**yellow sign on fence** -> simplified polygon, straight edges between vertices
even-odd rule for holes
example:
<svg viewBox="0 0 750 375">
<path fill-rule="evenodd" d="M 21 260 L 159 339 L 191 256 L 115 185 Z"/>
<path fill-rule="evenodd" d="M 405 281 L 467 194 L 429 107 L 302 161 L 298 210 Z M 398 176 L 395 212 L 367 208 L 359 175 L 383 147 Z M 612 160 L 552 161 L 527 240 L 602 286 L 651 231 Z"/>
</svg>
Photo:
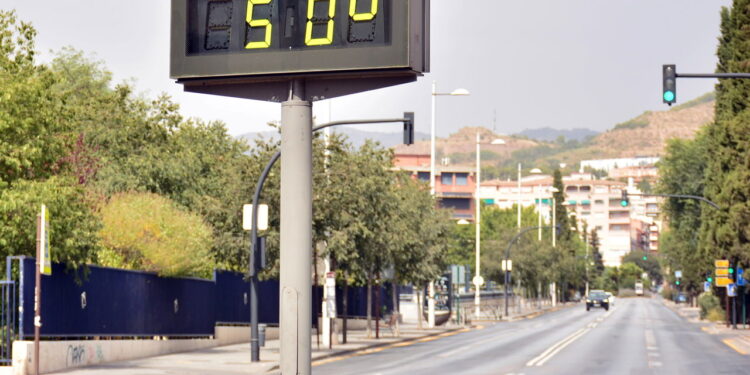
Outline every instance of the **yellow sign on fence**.
<svg viewBox="0 0 750 375">
<path fill-rule="evenodd" d="M 716 269 L 715 272 L 716 276 L 722 276 L 729 277 L 729 270 L 726 268 L 719 268 L 721 269 Z"/>
<path fill-rule="evenodd" d="M 728 268 L 729 266 L 729 261 L 727 260 L 715 260 L 715 267 L 718 268 Z"/>
</svg>

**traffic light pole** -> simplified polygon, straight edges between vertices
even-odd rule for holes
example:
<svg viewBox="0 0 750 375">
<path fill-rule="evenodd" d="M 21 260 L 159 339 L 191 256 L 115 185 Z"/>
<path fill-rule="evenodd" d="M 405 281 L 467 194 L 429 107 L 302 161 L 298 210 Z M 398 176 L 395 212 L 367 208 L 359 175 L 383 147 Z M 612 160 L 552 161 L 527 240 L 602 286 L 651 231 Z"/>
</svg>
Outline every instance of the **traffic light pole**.
<svg viewBox="0 0 750 375">
<path fill-rule="evenodd" d="M 750 73 L 676 73 L 674 77 L 681 78 L 701 78 L 724 79 L 750 79 Z"/>
<path fill-rule="evenodd" d="M 257 266 L 255 251 L 260 250 L 256 245 L 259 241 L 257 225 L 260 196 L 266 180 L 272 168 L 279 159 L 281 155 L 281 150 L 274 153 L 262 172 L 257 182 L 253 197 L 251 218 L 252 222 L 249 265 L 250 297 L 251 349 L 251 361 L 256 362 L 260 361 L 259 355 L 260 351 L 259 343 L 258 320 L 258 281 L 257 274 L 260 270 Z M 351 125 L 385 123 L 404 123 L 404 140 L 406 144 L 412 144 L 414 140 L 413 132 L 414 130 L 414 114 L 408 112 L 404 114 L 404 118 L 390 119 L 350 120 L 330 122 L 312 128 L 313 133 L 329 127 L 341 125 Z"/>
</svg>

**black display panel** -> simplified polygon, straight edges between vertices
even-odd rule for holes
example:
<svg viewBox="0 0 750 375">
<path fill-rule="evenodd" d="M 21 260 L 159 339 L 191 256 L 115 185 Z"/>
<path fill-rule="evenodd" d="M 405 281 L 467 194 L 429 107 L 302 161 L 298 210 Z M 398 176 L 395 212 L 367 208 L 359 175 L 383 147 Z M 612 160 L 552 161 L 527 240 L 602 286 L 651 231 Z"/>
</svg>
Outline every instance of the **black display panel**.
<svg viewBox="0 0 750 375">
<path fill-rule="evenodd" d="M 272 50 L 292 50 L 381 46 L 390 44 L 391 22 L 391 0 L 189 0 L 188 5 L 187 36 L 187 55 L 239 52 L 262 52 Z"/>
<path fill-rule="evenodd" d="M 429 69 L 429 0 L 172 0 L 170 76 L 185 85 L 187 91 L 274 101 L 282 100 L 287 93 L 289 80 L 305 79 L 309 95 L 323 99 L 412 81 Z"/>
</svg>

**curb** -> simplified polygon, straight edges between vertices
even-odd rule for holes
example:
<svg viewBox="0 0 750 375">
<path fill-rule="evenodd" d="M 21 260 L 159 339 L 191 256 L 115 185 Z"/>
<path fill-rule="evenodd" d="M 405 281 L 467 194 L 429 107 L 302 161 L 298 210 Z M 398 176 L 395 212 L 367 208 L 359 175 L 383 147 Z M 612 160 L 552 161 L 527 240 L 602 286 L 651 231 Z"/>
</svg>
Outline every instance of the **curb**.
<svg viewBox="0 0 750 375">
<path fill-rule="evenodd" d="M 325 354 L 311 359 L 312 364 L 319 361 L 346 355 L 355 355 L 359 353 L 374 349 L 383 348 L 391 346 L 403 345 L 403 344 L 415 342 L 428 338 L 443 335 L 447 333 L 452 333 L 466 330 L 467 331 L 481 328 L 481 325 L 473 325 L 468 327 L 458 327 L 449 329 L 439 332 L 435 332 L 420 336 L 406 338 L 399 340 L 388 342 L 378 343 L 354 349 L 348 349 Z M 266 373 L 279 370 L 280 366 L 281 365 L 278 364 L 268 369 Z"/>
</svg>

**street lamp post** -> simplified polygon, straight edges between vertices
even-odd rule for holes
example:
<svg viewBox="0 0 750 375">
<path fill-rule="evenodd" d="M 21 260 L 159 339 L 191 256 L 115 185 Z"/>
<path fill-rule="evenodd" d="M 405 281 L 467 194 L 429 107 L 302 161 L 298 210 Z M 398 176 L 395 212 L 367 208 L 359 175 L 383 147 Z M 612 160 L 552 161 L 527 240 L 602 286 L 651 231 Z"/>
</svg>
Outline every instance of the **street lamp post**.
<svg viewBox="0 0 750 375">
<path fill-rule="evenodd" d="M 464 89 L 457 89 L 449 93 L 438 93 L 436 81 L 433 81 L 431 94 L 432 98 L 431 103 L 431 140 L 430 163 L 430 194 L 434 197 L 436 192 L 435 189 L 436 184 L 435 179 L 436 173 L 435 169 L 436 147 L 436 96 L 467 96 L 470 94 L 468 90 Z M 428 327 L 433 328 L 435 324 L 435 312 L 434 289 L 432 281 L 429 288 L 428 309 Z"/>
<path fill-rule="evenodd" d="M 481 248 L 480 245 L 481 202 L 480 198 L 481 176 L 481 158 L 480 135 L 478 132 L 476 135 L 476 174 L 475 209 L 476 213 L 475 222 L 475 242 L 476 246 L 475 253 L 475 278 L 477 281 L 481 280 L 480 271 Z M 481 301 L 480 285 L 475 285 L 475 317 L 478 318 L 481 313 L 480 309 Z M 492 141 L 491 143 L 497 145 L 505 144 L 504 140 L 499 138 Z"/>
</svg>

